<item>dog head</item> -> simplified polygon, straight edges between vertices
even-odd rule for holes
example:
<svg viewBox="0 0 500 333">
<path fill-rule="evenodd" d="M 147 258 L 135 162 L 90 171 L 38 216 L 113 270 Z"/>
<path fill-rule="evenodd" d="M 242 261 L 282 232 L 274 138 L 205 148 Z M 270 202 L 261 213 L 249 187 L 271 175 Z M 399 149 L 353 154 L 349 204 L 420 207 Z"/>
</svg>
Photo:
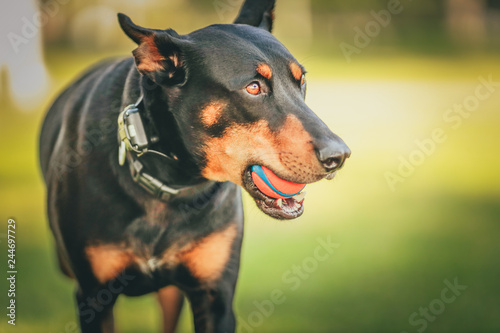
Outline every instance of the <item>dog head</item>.
<svg viewBox="0 0 500 333">
<path fill-rule="evenodd" d="M 204 178 L 220 182 L 231 181 L 245 188 L 254 199 L 261 210 L 275 218 L 288 219 L 300 216 L 303 211 L 303 195 L 277 198 L 262 190 L 252 172 L 252 166 L 258 166 L 265 170 L 270 178 L 289 185 L 307 184 L 326 178 L 331 179 L 351 154 L 345 143 L 326 126 L 304 102 L 307 83 L 304 68 L 272 34 L 274 1 L 268 0 L 246 1 L 234 24 L 213 25 L 182 36 L 171 30 L 156 30 L 143 28 L 136 25 L 125 15 L 119 13 L 119 21 L 125 33 L 139 45 L 133 52 L 138 71 L 161 91 L 159 98 L 164 105 L 164 112 L 172 115 L 183 144 L 190 153 L 200 173 Z"/>
</svg>

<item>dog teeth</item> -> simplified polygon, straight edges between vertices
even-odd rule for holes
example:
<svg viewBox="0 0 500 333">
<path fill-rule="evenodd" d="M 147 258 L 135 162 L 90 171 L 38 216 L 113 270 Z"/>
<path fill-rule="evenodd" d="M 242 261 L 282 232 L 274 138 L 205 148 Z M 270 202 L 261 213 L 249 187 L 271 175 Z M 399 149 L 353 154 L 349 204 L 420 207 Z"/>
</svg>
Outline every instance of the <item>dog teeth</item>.
<svg viewBox="0 0 500 333">
<path fill-rule="evenodd" d="M 303 192 L 301 192 L 293 197 L 294 200 L 299 203 L 303 200 L 304 200 L 306 193 L 304 190 Z"/>
<path fill-rule="evenodd" d="M 335 175 L 336 177 L 337 171 L 334 172 L 329 174 L 325 177 L 327 180 L 331 180 L 334 179 Z"/>
<path fill-rule="evenodd" d="M 277 206 L 280 208 L 283 208 L 283 200 L 281 199 L 277 199 L 276 204 L 277 202 Z"/>
</svg>

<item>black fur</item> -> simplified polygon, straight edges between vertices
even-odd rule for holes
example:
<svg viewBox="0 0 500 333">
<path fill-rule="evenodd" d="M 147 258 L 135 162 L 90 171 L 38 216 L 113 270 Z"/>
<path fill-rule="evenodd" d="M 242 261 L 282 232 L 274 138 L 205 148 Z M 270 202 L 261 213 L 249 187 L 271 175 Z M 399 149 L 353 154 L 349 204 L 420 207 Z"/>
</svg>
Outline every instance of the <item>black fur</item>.
<svg viewBox="0 0 500 333">
<path fill-rule="evenodd" d="M 203 155 L 204 141 L 207 137 L 221 137 L 228 126 L 235 123 L 252 123 L 265 117 L 271 128 L 278 129 L 283 122 L 283 114 L 294 113 L 302 122 L 305 129 L 320 142 L 325 136 L 338 140 L 303 102 L 305 91 L 291 78 L 258 78 L 262 85 L 277 92 L 274 97 L 250 98 L 239 91 L 247 82 L 255 78 L 255 66 L 262 61 L 273 62 L 277 69 L 275 76 L 285 73 L 288 62 L 294 60 L 286 48 L 271 35 L 274 0 L 248 0 L 234 25 L 213 25 L 182 37 L 171 30 L 152 30 L 136 26 L 124 15 L 120 15 L 120 24 L 128 36 L 139 44 L 144 36 L 155 35 L 154 40 L 161 54 L 167 58 L 162 65 L 164 70 L 154 72 L 138 71 L 133 58 L 103 62 L 91 69 L 62 93 L 50 108 L 43 125 L 40 140 L 40 163 L 47 186 L 47 206 L 50 223 L 56 242 L 62 270 L 75 278 L 78 284 L 77 298 L 79 306 L 82 332 L 112 332 L 112 307 L 119 293 L 112 293 L 112 299 L 106 302 L 90 302 L 109 284 L 99 282 L 94 275 L 84 250 L 91 244 L 123 244 L 137 255 L 147 258 L 161 255 L 172 246 L 190 243 L 225 229 L 229 224 L 236 224 L 237 235 L 231 246 L 230 259 L 218 280 L 210 284 L 195 278 L 183 264 L 175 267 L 157 267 L 147 274 L 137 266 L 129 266 L 123 273 L 129 280 L 121 276 L 110 282 L 123 285 L 122 294 L 141 295 L 156 291 L 168 285 L 177 285 L 190 300 L 193 308 L 196 332 L 234 332 L 235 324 L 232 303 L 238 273 L 243 227 L 243 214 L 240 188 L 231 182 L 219 183 L 205 179 L 201 173 L 206 162 Z M 203 191 L 194 194 L 178 196 L 164 203 L 155 199 L 133 181 L 128 166 L 119 167 L 118 160 L 117 118 L 124 107 L 136 101 L 144 93 L 144 112 L 146 126 L 157 131 L 161 140 L 153 148 L 178 157 L 177 161 L 147 154 L 140 158 L 148 172 L 172 187 L 207 184 Z M 223 97 L 230 101 L 220 121 L 212 127 L 203 128 L 196 113 L 209 98 Z"/>
</svg>

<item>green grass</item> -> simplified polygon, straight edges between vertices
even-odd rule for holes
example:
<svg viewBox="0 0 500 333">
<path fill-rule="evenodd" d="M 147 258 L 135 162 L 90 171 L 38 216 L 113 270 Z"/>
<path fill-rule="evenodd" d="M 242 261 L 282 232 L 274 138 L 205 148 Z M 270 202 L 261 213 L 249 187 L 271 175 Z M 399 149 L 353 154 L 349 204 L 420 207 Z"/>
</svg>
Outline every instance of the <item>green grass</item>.
<svg viewBox="0 0 500 333">
<path fill-rule="evenodd" d="M 452 282 L 455 277 L 469 288 L 427 326 L 426 332 L 500 332 L 499 280 L 500 184 L 498 151 L 500 116 L 498 112 L 500 92 L 496 93 L 456 130 L 451 129 L 440 117 L 446 109 L 474 91 L 476 76 L 500 73 L 498 62 L 488 56 L 456 59 L 402 57 L 389 60 L 361 59 L 350 67 L 337 60 L 311 58 L 308 68 L 310 72 L 308 102 L 329 125 L 347 141 L 354 153 L 345 168 L 333 182 L 322 182 L 308 186 L 305 215 L 296 221 L 277 222 L 261 214 L 249 198 L 245 197 L 246 225 L 241 272 L 235 304 L 238 318 L 246 322 L 255 321 L 256 303 L 269 301 L 272 290 L 279 289 L 286 299 L 254 328 L 254 332 L 342 332 L 416 332 L 418 327 L 409 325 L 409 315 L 440 297 L 445 278 Z M 0 250 L 6 254 L 5 238 L 1 238 L 7 217 L 15 217 L 17 222 L 18 314 L 16 328 L 7 326 L 3 312 L 0 327 L 8 332 L 72 332 L 71 326 L 75 319 L 72 282 L 59 273 L 54 256 L 53 241 L 48 229 L 44 206 L 44 191 L 36 158 L 37 137 L 43 110 L 22 114 L 6 100 L 1 111 L 0 132 L 4 144 L 0 175 Z M 137 298 L 120 298 L 115 315 L 121 332 L 157 332 L 161 318 L 153 295 Z M 392 193 L 384 178 L 385 171 L 397 172 L 398 156 L 408 156 L 415 148 L 414 140 L 424 140 L 435 127 L 444 128 L 449 138 Z M 312 257 L 320 238 L 330 237 L 340 247 L 300 282 L 300 287 L 293 291 L 291 283 L 283 280 L 288 271 Z M 53 95 L 81 69 L 97 57 L 58 52 L 49 56 L 48 63 L 57 82 Z M 192 332 L 192 326 L 189 311 L 183 312 L 180 332 Z M 0 279 L 0 298 L 2 308 L 6 302 L 6 280 Z"/>
</svg>

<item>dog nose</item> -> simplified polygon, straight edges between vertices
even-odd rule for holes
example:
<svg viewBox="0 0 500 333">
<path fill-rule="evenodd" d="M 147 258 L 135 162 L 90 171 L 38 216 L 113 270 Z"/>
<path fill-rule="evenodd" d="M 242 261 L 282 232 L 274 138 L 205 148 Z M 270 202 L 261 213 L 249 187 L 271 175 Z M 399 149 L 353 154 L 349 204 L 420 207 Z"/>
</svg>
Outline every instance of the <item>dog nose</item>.
<svg viewBox="0 0 500 333">
<path fill-rule="evenodd" d="M 320 162 L 323 166 L 326 171 L 330 173 L 340 169 L 343 165 L 346 159 L 350 157 L 351 152 L 347 145 L 340 139 L 332 139 L 322 143 L 316 147 L 316 154 Z"/>
</svg>

